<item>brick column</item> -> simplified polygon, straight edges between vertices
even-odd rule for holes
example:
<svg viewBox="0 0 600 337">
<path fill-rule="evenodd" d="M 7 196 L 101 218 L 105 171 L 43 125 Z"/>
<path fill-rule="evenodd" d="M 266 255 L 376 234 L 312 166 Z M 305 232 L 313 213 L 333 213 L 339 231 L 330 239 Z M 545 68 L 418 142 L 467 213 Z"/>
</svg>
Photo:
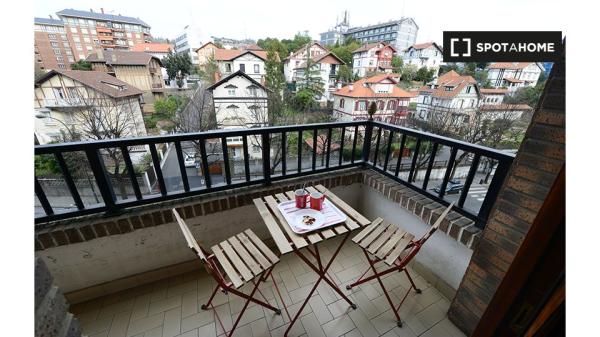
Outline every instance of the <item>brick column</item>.
<svg viewBox="0 0 600 337">
<path fill-rule="evenodd" d="M 565 162 L 565 65 L 564 60 L 554 65 L 540 100 L 515 159 L 492 210 L 486 227 L 477 246 L 456 295 L 451 304 L 448 314 L 449 319 L 464 332 L 469 335 L 473 332 L 515 256 L 561 168 Z"/>
</svg>

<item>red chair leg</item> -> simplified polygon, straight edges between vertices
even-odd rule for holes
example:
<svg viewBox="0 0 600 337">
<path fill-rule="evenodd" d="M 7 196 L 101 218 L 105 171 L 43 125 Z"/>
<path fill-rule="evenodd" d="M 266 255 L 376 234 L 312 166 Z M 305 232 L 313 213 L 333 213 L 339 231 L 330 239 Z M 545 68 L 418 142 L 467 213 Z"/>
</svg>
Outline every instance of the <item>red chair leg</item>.
<svg viewBox="0 0 600 337">
<path fill-rule="evenodd" d="M 408 278 L 412 286 L 415 290 L 417 294 L 420 294 L 422 291 L 418 288 L 417 287 L 414 282 L 409 273 L 407 269 L 405 267 L 404 271 Z"/>
<path fill-rule="evenodd" d="M 207 310 L 215 296 L 220 287 L 218 284 L 217 285 L 213 291 L 207 303 L 206 304 L 202 304 L 201 307 L 202 310 Z"/>
</svg>

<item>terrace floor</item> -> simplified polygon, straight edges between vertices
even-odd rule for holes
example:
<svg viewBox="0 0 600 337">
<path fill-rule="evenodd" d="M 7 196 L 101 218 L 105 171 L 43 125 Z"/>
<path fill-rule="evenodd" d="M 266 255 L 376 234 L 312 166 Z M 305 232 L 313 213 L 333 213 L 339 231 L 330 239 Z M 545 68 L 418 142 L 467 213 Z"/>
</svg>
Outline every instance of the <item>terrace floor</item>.
<svg viewBox="0 0 600 337">
<path fill-rule="evenodd" d="M 224 334 L 212 310 L 204 311 L 199 306 L 206 301 L 216 283 L 203 270 L 181 275 L 72 306 L 71 311 L 79 318 L 83 334 L 92 337 L 189 337 L 220 336 Z M 399 311 L 404 323 L 402 328 L 397 327 L 394 316 L 378 284 L 374 281 L 362 285 L 346 292 L 358 306 L 358 310 L 353 310 L 325 284 L 319 286 L 291 331 L 289 336 L 342 336 L 351 337 L 384 336 L 388 337 L 399 336 L 454 337 L 465 336 L 445 317 L 450 301 L 413 270 L 412 275 L 422 294 L 411 293 Z M 293 254 L 286 254 L 272 272 L 292 317 L 296 313 L 318 276 Z M 250 304 L 233 336 L 282 336 L 289 323 L 285 310 L 280 317 L 258 305 Z M 357 245 L 349 240 L 331 266 L 330 274 L 338 284 L 346 284 L 360 276 L 368 266 L 364 255 Z M 228 331 L 244 304 L 238 296 L 219 293 L 213 303 L 224 326 Z M 399 303 L 398 297 L 408 289 L 409 284 L 405 274 L 391 273 L 384 278 L 384 282 L 391 292 L 395 303 Z M 262 284 L 261 291 L 271 304 L 277 301 L 278 307 L 282 308 L 271 281 Z M 328 260 L 341 238 L 336 238 L 319 244 L 320 253 Z M 249 292 L 246 285 L 241 291 Z"/>
</svg>

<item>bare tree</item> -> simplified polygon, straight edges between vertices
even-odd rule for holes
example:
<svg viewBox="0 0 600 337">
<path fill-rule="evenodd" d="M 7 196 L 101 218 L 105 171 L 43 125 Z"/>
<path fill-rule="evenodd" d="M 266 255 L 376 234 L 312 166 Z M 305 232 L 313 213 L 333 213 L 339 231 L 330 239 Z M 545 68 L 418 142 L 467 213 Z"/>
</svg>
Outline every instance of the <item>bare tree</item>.
<svg viewBox="0 0 600 337">
<path fill-rule="evenodd" d="M 141 110 L 134 108 L 139 102 L 131 103 L 131 97 L 113 98 L 94 90 L 90 90 L 86 87 L 78 86 L 69 88 L 68 94 L 65 100 L 70 107 L 70 115 L 76 127 L 77 132 L 83 140 L 100 140 L 124 138 L 138 135 L 143 127 L 141 119 Z M 109 158 L 108 166 L 112 166 L 112 174 L 117 180 L 120 193 L 123 199 L 127 199 L 127 192 L 122 179 L 126 176 L 122 170 L 123 156 L 119 148 L 105 148 L 101 151 Z"/>
</svg>

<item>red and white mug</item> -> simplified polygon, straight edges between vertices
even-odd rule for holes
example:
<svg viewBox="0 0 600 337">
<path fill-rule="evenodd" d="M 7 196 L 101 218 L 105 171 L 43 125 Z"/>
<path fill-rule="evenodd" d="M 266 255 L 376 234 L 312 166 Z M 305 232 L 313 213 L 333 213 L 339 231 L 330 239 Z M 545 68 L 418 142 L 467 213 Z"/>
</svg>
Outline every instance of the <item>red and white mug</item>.
<svg viewBox="0 0 600 337">
<path fill-rule="evenodd" d="M 310 195 L 310 207 L 315 210 L 320 211 L 323 209 L 323 204 L 325 199 L 325 195 L 319 192 L 312 192 Z"/>
<path fill-rule="evenodd" d="M 297 208 L 306 208 L 307 204 L 307 200 L 309 195 L 307 191 L 303 189 L 299 189 L 295 191 L 295 203 Z"/>
</svg>

